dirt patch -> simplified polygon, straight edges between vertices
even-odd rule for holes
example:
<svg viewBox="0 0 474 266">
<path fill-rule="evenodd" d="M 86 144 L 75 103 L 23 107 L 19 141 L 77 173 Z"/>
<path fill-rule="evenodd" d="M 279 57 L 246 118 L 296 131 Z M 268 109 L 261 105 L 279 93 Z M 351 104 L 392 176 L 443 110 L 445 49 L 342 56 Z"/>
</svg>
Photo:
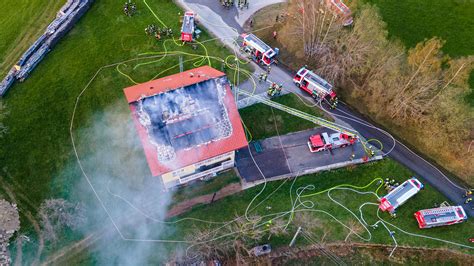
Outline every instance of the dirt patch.
<svg viewBox="0 0 474 266">
<path fill-rule="evenodd" d="M 179 215 L 188 211 L 193 207 L 199 204 L 207 204 L 211 202 L 214 197 L 214 201 L 239 192 L 243 190 L 242 189 L 240 183 L 234 183 L 224 187 L 218 191 L 214 193 L 209 194 L 200 196 L 180 203 L 176 205 L 169 210 L 167 214 L 167 218 L 173 217 Z M 215 193 L 215 198 L 214 195 Z"/>
<path fill-rule="evenodd" d="M 293 265 L 307 265 L 314 264 L 317 258 L 318 264 L 333 264 L 335 260 L 341 260 L 346 263 L 350 264 L 354 264 L 371 262 L 371 264 L 387 263 L 392 264 L 442 264 L 447 263 L 459 265 L 470 265 L 474 258 L 474 255 L 467 254 L 455 251 L 444 249 L 416 248 L 410 247 L 398 247 L 391 258 L 388 257 L 393 246 L 387 245 L 356 243 L 347 244 L 345 243 L 334 243 L 321 246 L 311 246 L 299 248 L 284 248 L 278 249 L 266 257 L 258 259 L 252 259 L 250 264 L 269 265 L 279 265 L 291 263 Z"/>
</svg>

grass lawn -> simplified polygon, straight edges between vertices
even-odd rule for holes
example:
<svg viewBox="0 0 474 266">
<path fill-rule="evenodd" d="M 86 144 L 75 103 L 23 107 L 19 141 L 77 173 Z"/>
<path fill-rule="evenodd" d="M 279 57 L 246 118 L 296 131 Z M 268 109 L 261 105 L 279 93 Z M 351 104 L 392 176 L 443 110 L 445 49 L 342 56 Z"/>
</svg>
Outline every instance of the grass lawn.
<svg viewBox="0 0 474 266">
<path fill-rule="evenodd" d="M 238 110 L 244 123 L 250 132 L 253 140 L 268 138 L 279 134 L 281 135 L 293 132 L 316 127 L 315 124 L 282 111 L 274 109 L 266 105 L 260 103 Z M 277 102 L 315 116 L 324 117 L 324 114 L 318 108 L 306 106 L 314 104 L 299 98 L 293 94 L 287 94 L 273 100 Z M 275 121 L 278 130 L 278 134 L 275 125 Z"/>
<path fill-rule="evenodd" d="M 209 180 L 205 181 L 197 181 L 187 185 L 188 186 L 181 187 L 176 190 L 173 195 L 172 205 L 176 204 L 185 200 L 204 195 L 210 194 L 218 191 L 224 187 L 233 183 L 240 183 L 240 179 L 233 170 L 228 170 L 228 171 L 221 173 L 217 176 Z"/>
<path fill-rule="evenodd" d="M 125 17 L 122 13 L 122 4 L 111 0 L 95 1 L 91 8 L 73 29 L 46 57 L 26 81 L 12 87 L 4 100 L 10 114 L 4 122 L 10 132 L 0 140 L 0 176 L 9 186 L 18 197 L 20 210 L 35 213 L 37 208 L 45 198 L 68 197 L 78 179 L 82 178 L 74 158 L 69 132 L 69 127 L 76 98 L 99 68 L 106 65 L 137 57 L 142 52 L 164 52 L 163 41 L 158 42 L 144 34 L 143 29 L 149 24 L 154 23 L 160 26 L 159 22 L 146 7 L 142 1 L 137 1 L 138 13 L 132 18 Z M 125 115 L 126 119 L 131 120 L 122 89 L 133 84 L 129 77 L 138 82 L 142 82 L 152 79 L 158 74 L 162 76 L 178 72 L 178 57 L 170 55 L 160 61 L 156 59 L 140 60 L 117 66 L 125 75 L 120 74 L 115 67 L 105 68 L 99 73 L 89 88 L 83 95 L 77 108 L 74 126 L 77 132 L 92 125 L 96 121 L 93 117 L 114 105 L 118 106 L 116 111 Z M 176 37 L 180 30 L 179 13 L 183 13 L 174 3 L 164 0 L 148 0 L 147 2 L 160 20 L 173 29 Z M 206 52 L 200 45 L 197 50 L 167 40 L 165 45 L 168 52 L 178 51 L 190 53 L 184 56 L 186 70 L 208 62 L 207 58 L 201 60 Z M 207 51 L 216 58 L 209 59 L 212 65 L 220 70 L 221 64 L 220 59 L 229 56 L 228 51 L 219 43 L 212 41 L 206 43 Z M 79 140 L 79 152 L 88 153 L 97 144 Z M 31 228 L 27 220 L 22 216 L 22 231 Z M 211 38 L 205 31 L 201 36 L 200 41 Z M 6 48 L 2 48 L 1 54 L 7 53 Z M 151 62 L 146 65 L 136 65 L 144 62 Z M 201 55 L 200 59 L 192 54 Z M 232 80 L 232 72 L 228 76 Z"/>
<path fill-rule="evenodd" d="M 406 180 L 412 174 L 405 168 L 392 160 L 386 159 L 375 163 L 349 168 L 309 175 L 298 178 L 293 187 L 293 199 L 297 188 L 310 184 L 316 185 L 314 191 L 308 191 L 303 194 L 308 194 L 327 189 L 339 184 L 349 184 L 359 186 L 365 186 L 375 178 L 393 178 L 399 182 Z M 386 213 L 380 214 L 383 219 L 409 232 L 448 240 L 474 247 L 474 244 L 469 244 L 468 239 L 474 231 L 474 223 L 471 219 L 465 223 L 448 227 L 441 227 L 424 230 L 419 230 L 413 214 L 417 210 L 432 207 L 434 203 L 442 203 L 445 199 L 440 193 L 420 179 L 425 185 L 425 189 L 397 210 L 397 218 L 393 219 Z M 261 190 L 263 184 L 235 195 L 230 196 L 210 205 L 196 207 L 181 217 L 190 217 L 206 219 L 212 218 L 213 221 L 225 221 L 230 220 L 237 215 L 242 215 L 252 198 Z M 286 181 L 271 197 L 250 214 L 266 215 L 291 210 L 290 192 L 291 182 Z M 314 223 L 320 223 L 323 227 L 312 232 L 320 238 L 324 231 L 328 231 L 327 242 L 343 241 L 348 234 L 347 230 L 326 214 L 313 212 Z M 329 199 L 326 193 L 302 199 L 314 201 L 316 209 L 327 211 L 341 221 L 346 224 L 356 220 L 349 212 Z M 330 195 L 336 200 L 358 215 L 359 211 L 359 206 L 365 202 L 378 202 L 374 195 L 362 195 L 346 190 L 333 190 Z M 455 246 L 424 238 L 409 236 L 393 228 L 391 229 L 396 231 L 395 236 L 399 245 L 409 245 L 427 247 L 445 247 L 456 250 Z M 376 229 L 370 229 L 372 236 L 371 242 L 389 244 L 393 243 L 386 230 L 381 225 Z M 177 225 L 179 229 L 175 237 L 179 238 L 191 233 L 194 225 L 198 228 L 208 226 L 193 222 L 184 222 Z M 289 243 L 296 229 L 294 226 L 290 226 L 289 233 L 281 237 L 272 237 L 269 242 L 274 246 L 284 246 Z M 257 205 L 285 181 L 269 182 L 264 191 L 255 202 L 253 206 Z M 377 207 L 369 205 L 362 209 L 366 221 L 371 225 L 377 221 L 376 213 Z M 375 191 L 377 187 L 376 183 L 362 191 Z M 361 229 L 360 234 L 364 237 L 370 237 L 367 232 Z M 387 193 L 382 187 L 379 192 L 379 197 Z M 353 236 L 349 239 L 358 242 L 364 242 Z M 268 242 L 265 236 L 263 242 Z M 305 242 L 297 241 L 300 245 Z M 271 211 L 266 207 L 271 206 Z M 212 217 L 207 216 L 212 212 Z"/>
<path fill-rule="evenodd" d="M 415 0 L 394 1 L 388 0 L 364 0 L 368 2 L 376 4 L 379 8 L 382 16 L 387 25 L 390 36 L 400 39 L 409 48 L 414 47 L 417 43 L 429 38 L 436 36 L 441 38 L 447 42 L 443 48 L 444 52 L 453 57 L 474 55 L 474 4 L 472 1 L 454 0 L 419 1 Z M 466 97 L 466 101 L 472 106 L 474 106 L 474 69 L 471 73 L 470 83 L 471 93 Z"/>
<path fill-rule="evenodd" d="M 60 7 L 67 1 L 65 0 L 47 0 L 43 1 L 31 0 L 21 0 L 13 2 L 8 0 L 0 0 L 0 17 L 2 18 L 0 21 L 0 78 L 1 80 L 11 67 L 15 64 L 22 54 L 44 31 L 47 25 L 52 21 Z"/>
<path fill-rule="evenodd" d="M 401 39 L 407 47 L 414 47 L 417 43 L 422 41 L 426 38 L 437 36 L 447 41 L 443 48 L 444 52 L 454 57 L 470 55 L 474 55 L 474 46 L 472 40 L 474 33 L 474 6 L 472 1 L 454 0 L 421 1 L 413 0 L 397 1 L 385 0 L 364 0 L 375 4 L 379 7 L 383 20 L 387 22 L 388 31 L 391 36 Z"/>
</svg>

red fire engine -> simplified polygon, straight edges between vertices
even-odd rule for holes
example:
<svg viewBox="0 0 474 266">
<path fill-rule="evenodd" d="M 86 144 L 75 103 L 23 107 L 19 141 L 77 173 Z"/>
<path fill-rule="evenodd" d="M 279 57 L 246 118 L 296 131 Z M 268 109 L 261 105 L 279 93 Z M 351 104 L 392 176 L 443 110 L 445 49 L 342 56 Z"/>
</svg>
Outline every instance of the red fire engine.
<svg viewBox="0 0 474 266">
<path fill-rule="evenodd" d="M 380 199 L 380 203 L 379 208 L 383 211 L 387 211 L 394 214 L 396 208 L 405 203 L 408 199 L 412 197 L 416 194 L 423 188 L 423 184 L 419 180 L 414 177 L 412 177 L 391 191 L 385 196 Z"/>
<path fill-rule="evenodd" d="M 293 80 L 296 85 L 301 89 L 312 95 L 313 98 L 318 99 L 327 99 L 331 105 L 335 106 L 338 100 L 336 94 L 332 88 L 334 87 L 325 80 L 313 72 L 309 70 L 305 67 L 302 67 L 295 76 Z"/>
<path fill-rule="evenodd" d="M 323 133 L 310 136 L 308 143 L 309 148 L 312 153 L 339 148 L 345 147 L 353 144 L 357 141 L 357 137 L 352 137 L 346 134 L 342 133 L 334 133 L 330 135 L 324 131 Z"/>
<path fill-rule="evenodd" d="M 183 21 L 181 31 L 181 40 L 184 42 L 192 42 L 194 38 L 195 30 L 196 26 L 195 25 L 195 15 L 193 12 L 189 11 L 184 13 Z"/>
<path fill-rule="evenodd" d="M 351 11 L 342 1 L 343 0 L 326 0 L 326 3 L 331 10 L 335 13 L 335 15 L 340 17 L 343 21 L 343 26 L 349 26 L 353 24 L 353 20 L 352 16 Z"/>
<path fill-rule="evenodd" d="M 414 215 L 418 223 L 420 229 L 433 227 L 440 226 L 450 225 L 452 224 L 461 223 L 467 220 L 467 216 L 462 206 L 445 206 L 447 207 L 442 207 L 417 211 Z"/>
<path fill-rule="evenodd" d="M 273 49 L 268 45 L 256 36 L 253 34 L 249 34 L 245 33 L 240 35 L 243 40 L 242 44 L 244 51 L 251 54 L 253 60 L 260 64 L 265 66 L 269 66 L 276 61 L 275 60 L 278 53 L 278 48 Z"/>
</svg>

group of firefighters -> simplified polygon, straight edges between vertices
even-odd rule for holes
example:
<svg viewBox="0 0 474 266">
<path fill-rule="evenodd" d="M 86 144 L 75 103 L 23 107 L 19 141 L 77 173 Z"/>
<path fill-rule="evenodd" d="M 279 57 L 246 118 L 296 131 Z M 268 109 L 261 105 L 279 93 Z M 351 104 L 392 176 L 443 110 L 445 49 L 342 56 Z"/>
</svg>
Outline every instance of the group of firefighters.
<svg viewBox="0 0 474 266">
<path fill-rule="evenodd" d="M 389 192 L 400 185 L 399 183 L 394 180 L 396 179 L 392 179 L 386 178 L 384 181 L 384 187 L 387 191 L 388 192 Z"/>
<path fill-rule="evenodd" d="M 170 28 L 165 27 L 163 28 L 159 28 L 154 24 L 149 24 L 145 29 L 145 31 L 146 35 L 150 36 L 154 36 L 157 40 L 160 40 L 162 36 L 166 36 L 168 37 L 173 35 L 172 29 Z"/>
<path fill-rule="evenodd" d="M 130 17 L 134 15 L 136 12 L 136 3 L 126 2 L 123 7 L 123 11 L 125 15 Z"/>
<path fill-rule="evenodd" d="M 235 0 L 220 0 L 222 6 L 228 9 L 230 9 L 230 7 L 234 5 Z M 247 7 L 248 10 L 249 6 L 249 0 L 236 0 L 237 2 L 237 7 L 240 8 Z"/>
<path fill-rule="evenodd" d="M 283 86 L 282 84 L 278 85 L 277 84 L 273 82 L 269 88 L 267 90 L 267 94 L 269 97 L 273 97 L 280 96 L 281 94 L 282 88 L 283 90 Z"/>
<path fill-rule="evenodd" d="M 468 203 L 472 202 L 473 198 L 471 197 L 473 197 L 473 193 L 472 190 L 466 190 L 464 195 L 462 196 L 467 199 L 465 201 L 464 203 L 466 204 L 470 204 Z M 472 208 L 474 209 L 474 205 Z"/>
</svg>

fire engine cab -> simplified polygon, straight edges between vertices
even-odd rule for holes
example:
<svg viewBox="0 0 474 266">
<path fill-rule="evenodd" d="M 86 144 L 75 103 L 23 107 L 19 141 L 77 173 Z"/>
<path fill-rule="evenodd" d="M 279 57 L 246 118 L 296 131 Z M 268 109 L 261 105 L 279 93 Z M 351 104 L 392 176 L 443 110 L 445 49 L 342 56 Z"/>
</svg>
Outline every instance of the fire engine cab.
<svg viewBox="0 0 474 266">
<path fill-rule="evenodd" d="M 343 21 L 343 26 L 349 26 L 353 24 L 353 20 L 352 16 L 351 11 L 342 1 L 343 0 L 326 0 L 326 3 L 336 16 L 339 16 Z"/>
<path fill-rule="evenodd" d="M 309 148 L 311 153 L 340 148 L 355 144 L 354 143 L 358 140 L 356 138 L 343 133 L 334 133 L 330 135 L 324 131 L 323 133 L 310 136 L 308 143 Z"/>
<path fill-rule="evenodd" d="M 417 211 L 414 215 L 418 223 L 420 229 L 454 224 L 461 223 L 467 220 L 467 216 L 462 206 L 445 206 L 447 207 L 442 207 Z"/>
<path fill-rule="evenodd" d="M 387 211 L 394 214 L 396 208 L 397 208 L 406 202 L 410 198 L 416 194 L 423 188 L 423 184 L 419 180 L 414 177 L 412 177 L 391 191 L 385 196 L 380 199 L 380 203 L 379 208 L 383 211 Z"/>
<path fill-rule="evenodd" d="M 195 22 L 195 15 L 193 12 L 189 11 L 184 13 L 183 21 L 181 31 L 181 41 L 186 42 L 191 42 L 194 40 L 194 36 L 196 27 Z"/>
<path fill-rule="evenodd" d="M 269 66 L 273 63 L 275 63 L 275 59 L 278 53 L 278 48 L 273 49 L 268 45 L 256 36 L 253 34 L 249 34 L 245 33 L 241 35 L 243 40 L 242 44 L 244 51 L 251 54 L 253 60 L 260 64 L 264 66 Z"/>
<path fill-rule="evenodd" d="M 337 96 L 333 89 L 333 86 L 325 80 L 316 74 L 305 67 L 302 67 L 296 74 L 293 80 L 294 83 L 301 89 L 312 95 L 313 98 L 318 99 L 327 99 L 331 105 L 335 105 L 338 101 Z"/>
</svg>

